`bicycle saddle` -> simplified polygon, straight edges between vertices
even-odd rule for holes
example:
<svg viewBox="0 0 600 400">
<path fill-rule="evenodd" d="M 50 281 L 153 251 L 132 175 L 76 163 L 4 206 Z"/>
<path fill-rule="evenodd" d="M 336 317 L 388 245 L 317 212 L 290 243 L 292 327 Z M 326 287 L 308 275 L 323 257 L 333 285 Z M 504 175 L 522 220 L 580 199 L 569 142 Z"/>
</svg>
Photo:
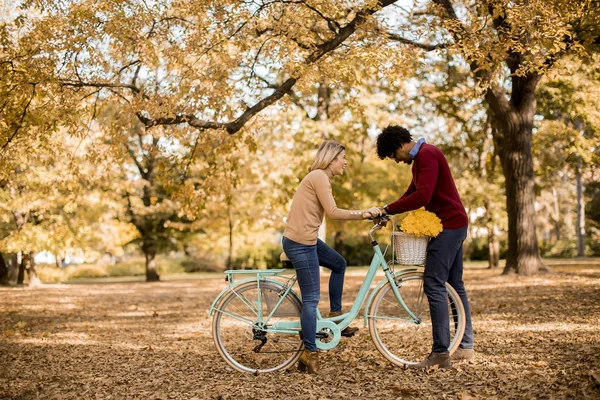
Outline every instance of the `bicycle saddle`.
<svg viewBox="0 0 600 400">
<path fill-rule="evenodd" d="M 291 261 L 288 257 L 285 252 L 282 252 L 280 256 L 280 260 L 285 267 L 288 268 L 293 268 L 293 265 Z"/>
</svg>

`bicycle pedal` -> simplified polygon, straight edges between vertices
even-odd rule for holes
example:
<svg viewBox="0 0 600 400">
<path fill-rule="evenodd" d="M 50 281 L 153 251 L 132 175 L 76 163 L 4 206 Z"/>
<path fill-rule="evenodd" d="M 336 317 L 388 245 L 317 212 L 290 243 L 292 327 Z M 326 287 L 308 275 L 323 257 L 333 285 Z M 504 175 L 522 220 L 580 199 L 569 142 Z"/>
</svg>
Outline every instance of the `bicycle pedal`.
<svg viewBox="0 0 600 400">
<path fill-rule="evenodd" d="M 349 337 L 354 337 L 356 333 L 354 332 L 350 333 L 341 333 L 341 336 L 351 338 Z"/>
</svg>

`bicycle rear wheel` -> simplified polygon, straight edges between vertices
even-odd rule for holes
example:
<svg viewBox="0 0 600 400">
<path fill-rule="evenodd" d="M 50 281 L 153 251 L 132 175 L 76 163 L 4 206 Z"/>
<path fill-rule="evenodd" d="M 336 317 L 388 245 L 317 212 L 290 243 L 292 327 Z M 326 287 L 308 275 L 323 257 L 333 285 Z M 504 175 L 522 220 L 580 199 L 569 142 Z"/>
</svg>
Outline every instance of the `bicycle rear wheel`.
<svg viewBox="0 0 600 400">
<path fill-rule="evenodd" d="M 300 300 L 290 292 L 284 299 L 266 325 L 264 321 L 271 313 L 279 300 L 284 285 L 273 282 L 260 281 L 260 291 L 256 280 L 232 288 L 216 308 L 213 319 L 212 330 L 213 339 L 218 351 L 228 364 L 238 371 L 256 373 L 265 373 L 287 368 L 298 360 L 303 344 L 299 334 L 285 334 L 265 331 L 275 322 L 284 321 L 296 321 L 300 324 L 301 306 Z M 259 302 L 262 313 L 262 320 L 259 316 Z"/>
<path fill-rule="evenodd" d="M 397 365 L 402 366 L 419 363 L 431 352 L 433 342 L 431 320 L 428 301 L 423 289 L 423 272 L 410 272 L 396 277 L 395 281 L 401 296 L 408 309 L 419 318 L 420 322 L 415 322 L 396 298 L 389 282 L 380 288 L 373 299 L 368 311 L 370 335 L 376 347 L 385 358 Z M 463 305 L 457 293 L 450 285 L 446 284 L 448 299 L 448 309 L 450 317 L 450 355 L 456 350 L 461 342 L 465 327 L 465 314 Z"/>
</svg>

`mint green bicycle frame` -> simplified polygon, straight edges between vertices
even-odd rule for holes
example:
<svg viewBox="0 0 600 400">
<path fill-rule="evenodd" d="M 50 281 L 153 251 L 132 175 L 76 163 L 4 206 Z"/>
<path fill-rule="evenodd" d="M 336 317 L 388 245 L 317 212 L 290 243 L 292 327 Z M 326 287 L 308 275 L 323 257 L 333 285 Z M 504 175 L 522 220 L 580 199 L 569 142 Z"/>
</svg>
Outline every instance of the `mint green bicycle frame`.
<svg viewBox="0 0 600 400">
<path fill-rule="evenodd" d="M 252 325 L 266 332 L 289 334 L 299 334 L 301 330 L 300 321 L 279 321 L 269 327 L 269 321 L 285 298 L 291 295 L 300 298 L 292 289 L 297 279 L 295 276 L 288 278 L 285 283 L 267 276 L 276 276 L 285 271 L 285 268 L 275 270 L 230 270 L 226 271 L 229 287 L 222 291 L 214 301 L 209 310 L 209 315 L 212 316 L 214 312 L 222 312 L 231 317 Z M 331 340 L 326 342 L 321 340 L 316 341 L 317 347 L 322 350 L 329 350 L 337 346 L 341 337 L 341 331 L 348 326 L 357 316 L 366 298 L 379 266 L 383 269 L 386 279 L 381 281 L 371 292 L 364 311 L 364 326 L 368 325 L 368 318 L 375 318 L 368 314 L 369 307 L 376 293 L 386 282 L 390 282 L 395 298 L 408 314 L 408 318 L 398 318 L 386 317 L 386 319 L 394 319 L 408 321 L 419 325 L 422 321 L 411 311 L 405 303 L 395 283 L 395 278 L 401 275 L 419 270 L 419 267 L 412 266 L 392 273 L 377 242 L 373 237 L 374 232 L 384 226 L 383 223 L 388 221 L 384 220 L 380 224 L 376 224 L 369 232 L 372 242 L 374 253 L 369 269 L 351 308 L 348 312 L 335 317 L 323 318 L 317 308 L 317 333 L 330 331 Z M 239 296 L 240 300 L 250 308 L 257 311 L 257 321 L 251 321 L 246 318 L 220 310 L 217 306 L 224 295 L 230 292 L 236 293 L 236 287 L 248 282 L 256 282 L 260 293 L 261 282 L 272 282 L 282 287 L 282 293 L 279 300 L 268 315 L 264 316 L 263 311 L 262 296 L 258 296 L 257 304 L 253 304 Z M 234 279 L 235 275 L 255 275 L 255 277 L 244 279 L 236 283 Z"/>
</svg>

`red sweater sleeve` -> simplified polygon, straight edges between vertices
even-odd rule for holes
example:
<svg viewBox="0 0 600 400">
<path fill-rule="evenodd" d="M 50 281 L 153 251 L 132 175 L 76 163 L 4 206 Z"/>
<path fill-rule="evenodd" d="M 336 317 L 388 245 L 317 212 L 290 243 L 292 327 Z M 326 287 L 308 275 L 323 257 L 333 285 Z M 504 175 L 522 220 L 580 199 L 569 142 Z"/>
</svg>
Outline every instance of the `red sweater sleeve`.
<svg viewBox="0 0 600 400">
<path fill-rule="evenodd" d="M 414 192 L 415 192 L 416 188 L 414 181 L 411 180 L 411 182 L 405 193 L 400 197 L 401 199 L 406 197 Z"/>
<path fill-rule="evenodd" d="M 417 162 L 416 159 L 413 168 L 413 179 L 409 187 L 403 196 L 393 203 L 388 205 L 388 209 L 391 214 L 397 214 L 418 209 L 427 206 L 430 201 L 437 183 L 439 167 L 437 159 L 424 152 Z"/>
</svg>

